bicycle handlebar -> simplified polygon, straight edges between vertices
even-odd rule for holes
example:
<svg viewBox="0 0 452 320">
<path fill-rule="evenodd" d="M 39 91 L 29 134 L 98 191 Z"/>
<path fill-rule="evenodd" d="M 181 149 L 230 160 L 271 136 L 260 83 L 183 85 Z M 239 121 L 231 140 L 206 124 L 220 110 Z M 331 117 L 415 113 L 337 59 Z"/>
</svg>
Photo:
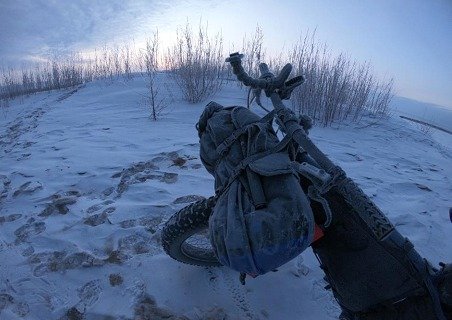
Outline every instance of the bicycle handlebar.
<svg viewBox="0 0 452 320">
<path fill-rule="evenodd" d="M 391 234 L 395 229 L 384 214 L 380 210 L 351 179 L 347 177 L 343 169 L 333 163 L 310 139 L 301 125 L 299 124 L 298 119 L 292 111 L 283 105 L 282 98 L 287 99 L 294 88 L 303 82 L 303 76 L 296 77 L 284 83 L 288 77 L 292 68 L 291 64 L 286 64 L 277 77 L 270 73 L 266 64 L 262 64 L 259 66 L 261 74 L 261 79 L 255 79 L 251 77 L 246 73 L 241 64 L 242 55 L 237 52 L 230 55 L 225 62 L 230 62 L 237 77 L 241 81 L 246 85 L 253 88 L 266 90 L 266 94 L 271 100 L 277 116 L 287 135 L 291 136 L 294 141 L 316 161 L 319 166 L 333 177 L 331 187 L 335 187 L 338 191 L 353 208 L 361 219 L 367 224 L 377 240 L 381 241 Z"/>
<path fill-rule="evenodd" d="M 245 86 L 249 86 L 253 89 L 260 89 L 264 90 L 267 97 L 269 97 L 276 92 L 283 99 L 289 99 L 293 90 L 304 82 L 304 78 L 301 76 L 297 76 L 287 81 L 288 78 L 292 70 L 292 65 L 289 63 L 284 66 L 278 76 L 276 76 L 271 72 L 270 72 L 267 64 L 263 63 L 259 64 L 260 76 L 258 79 L 250 77 L 244 69 L 241 62 L 244 55 L 237 52 L 231 54 L 225 61 L 230 63 L 233 69 L 233 73 L 236 75 L 238 80 L 242 82 Z"/>
<path fill-rule="evenodd" d="M 266 91 L 267 96 L 270 96 L 273 91 L 284 88 L 285 82 L 289 76 L 293 66 L 289 63 L 285 65 L 278 76 L 276 77 L 269 71 L 268 67 L 265 63 L 261 63 L 259 66 L 261 77 L 258 79 L 250 77 L 244 69 L 240 60 L 245 56 L 237 52 L 231 54 L 225 61 L 230 63 L 233 69 L 233 73 L 238 77 L 236 78 L 245 85 L 255 89 L 262 89 Z"/>
<path fill-rule="evenodd" d="M 261 74 L 261 78 L 257 79 L 250 77 L 243 68 L 240 60 L 245 56 L 237 52 L 231 54 L 225 61 L 230 63 L 233 69 L 233 73 L 237 76 L 238 80 L 242 81 L 245 85 L 257 89 L 261 89 L 265 90 L 266 94 L 271 100 L 277 114 L 285 128 L 286 133 L 294 137 L 294 140 L 314 158 L 323 169 L 329 173 L 333 173 L 337 168 L 315 145 L 307 136 L 305 132 L 298 122 L 298 118 L 289 110 L 283 104 L 282 99 L 287 99 L 293 89 L 301 84 L 304 80 L 301 75 L 285 82 L 289 76 L 293 66 L 289 63 L 284 66 L 276 78 L 269 70 L 268 65 L 262 62 L 259 66 Z"/>
</svg>

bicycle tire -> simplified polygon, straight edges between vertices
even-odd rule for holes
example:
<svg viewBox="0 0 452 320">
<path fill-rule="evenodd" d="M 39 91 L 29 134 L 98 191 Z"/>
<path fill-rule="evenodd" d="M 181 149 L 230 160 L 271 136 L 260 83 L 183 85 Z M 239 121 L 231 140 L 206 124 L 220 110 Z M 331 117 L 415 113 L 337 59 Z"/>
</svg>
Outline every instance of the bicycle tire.
<svg viewBox="0 0 452 320">
<path fill-rule="evenodd" d="M 208 230 L 208 221 L 216 202 L 216 199 L 213 195 L 212 197 L 197 201 L 183 208 L 174 214 L 165 224 L 162 230 L 162 244 L 163 248 L 168 255 L 174 259 L 180 262 L 191 265 L 215 267 L 221 266 L 212 247 L 208 248 L 190 244 L 188 241 L 191 237 L 198 235 Z"/>
</svg>

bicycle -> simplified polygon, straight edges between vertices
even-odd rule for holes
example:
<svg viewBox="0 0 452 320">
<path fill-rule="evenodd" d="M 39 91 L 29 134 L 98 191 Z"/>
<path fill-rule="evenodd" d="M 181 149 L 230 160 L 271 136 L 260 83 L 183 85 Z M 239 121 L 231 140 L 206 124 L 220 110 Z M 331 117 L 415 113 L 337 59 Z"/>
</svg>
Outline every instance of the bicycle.
<svg viewBox="0 0 452 320">
<path fill-rule="evenodd" d="M 259 67 L 261 75 L 258 79 L 248 76 L 241 64 L 242 54 L 233 53 L 227 59 L 239 81 L 253 90 L 255 97 L 259 97 L 262 91 L 271 100 L 274 110 L 271 115 L 275 117 L 281 131 L 294 142 L 303 151 L 297 159 L 300 171 L 300 183 L 312 201 L 313 212 L 322 226 L 324 237 L 312 243 L 311 247 L 318 258 L 322 268 L 337 300 L 344 311 L 343 315 L 350 314 L 360 315 L 364 319 L 372 319 L 374 309 L 381 306 L 389 315 L 392 311 L 384 309 L 388 306 L 411 317 L 409 306 L 423 303 L 425 307 L 425 314 L 417 315 L 419 319 L 446 319 L 443 312 L 450 312 L 451 302 L 445 300 L 444 296 L 450 297 L 445 284 L 438 284 L 438 278 L 451 273 L 452 266 L 443 264 L 441 270 L 435 269 L 415 251 L 413 245 L 399 233 L 384 214 L 356 184 L 315 145 L 307 135 L 308 123 L 298 117 L 284 105 L 283 100 L 290 98 L 292 91 L 305 81 L 301 75 L 288 80 L 293 66 L 287 63 L 276 77 L 263 62 Z M 178 261 L 192 265 L 216 267 L 221 265 L 216 256 L 207 234 L 209 219 L 216 202 L 218 195 L 193 203 L 174 214 L 166 223 L 162 231 L 162 245 L 167 254 Z M 376 274 L 364 275 L 361 282 L 354 281 L 355 273 L 371 264 Z M 349 272 L 351 267 L 355 272 Z"/>
</svg>

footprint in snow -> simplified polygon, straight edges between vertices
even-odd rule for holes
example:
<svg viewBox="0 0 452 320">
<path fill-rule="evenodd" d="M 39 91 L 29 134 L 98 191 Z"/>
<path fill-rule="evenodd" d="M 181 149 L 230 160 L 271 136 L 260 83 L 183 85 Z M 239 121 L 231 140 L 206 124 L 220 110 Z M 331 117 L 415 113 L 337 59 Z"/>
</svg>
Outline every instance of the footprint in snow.
<svg viewBox="0 0 452 320">
<path fill-rule="evenodd" d="M 102 202 L 91 206 L 86 209 L 86 213 L 89 214 L 93 213 L 100 210 L 106 206 L 107 206 L 114 203 L 114 201 L 112 200 L 107 200 Z"/>
<path fill-rule="evenodd" d="M 159 242 L 160 237 L 157 232 L 151 235 L 144 231 L 140 233 L 137 232 L 121 238 L 118 241 L 116 246 L 114 241 L 111 239 L 105 244 L 105 254 L 109 256 L 103 260 L 106 263 L 116 264 L 120 265 L 137 255 L 146 254 L 154 255 L 162 252 Z"/>
<path fill-rule="evenodd" d="M 43 189 L 43 187 L 41 183 L 36 181 L 32 182 L 33 181 L 28 181 L 20 186 L 17 190 L 14 191 L 13 196 L 13 197 L 17 197 L 21 195 L 27 195 L 31 194 L 35 192 Z"/>
<path fill-rule="evenodd" d="M 26 224 L 16 229 L 14 233 L 17 238 L 16 240 L 16 244 L 20 244 L 19 243 L 28 241 L 30 237 L 37 235 L 38 235 L 46 230 L 46 226 L 44 222 L 40 221 L 35 221 L 32 217 Z"/>
<path fill-rule="evenodd" d="M 22 214 L 9 214 L 11 215 L 4 216 L 0 216 L 0 225 L 4 224 L 2 223 L 12 222 L 17 220 L 21 218 L 22 216 Z"/>
<path fill-rule="evenodd" d="M 147 295 L 143 295 L 134 306 L 134 319 L 151 320 L 157 319 L 174 320 L 188 320 L 190 319 L 184 316 L 180 316 L 166 309 L 164 309 L 158 306 L 155 300 L 152 296 Z M 207 317 L 203 319 L 208 319 Z"/>
<path fill-rule="evenodd" d="M 174 151 L 172 152 L 166 153 L 162 153 L 157 157 L 153 159 L 153 161 L 160 162 L 164 162 L 164 161 L 168 162 L 168 166 L 171 167 L 176 166 L 182 169 L 187 169 L 189 165 L 193 168 L 193 166 L 197 167 L 202 165 L 198 164 L 189 164 L 190 161 L 193 160 L 197 159 L 197 157 L 188 155 L 180 155 L 178 151 Z"/>
<path fill-rule="evenodd" d="M 108 188 L 103 191 L 102 192 L 101 198 L 103 198 L 103 199 L 109 196 L 114 192 L 115 188 L 114 187 L 110 187 Z"/>
<path fill-rule="evenodd" d="M 118 251 L 132 256 L 147 253 L 156 253 L 160 251 L 149 234 L 145 233 L 135 233 L 130 235 L 129 235 L 119 239 L 118 244 Z"/>
<path fill-rule="evenodd" d="M 154 164 L 153 160 L 145 162 L 141 162 L 134 164 L 128 168 L 124 169 L 122 171 L 112 175 L 112 178 L 120 178 L 120 182 L 118 184 L 116 188 L 116 198 L 120 198 L 124 192 L 126 192 L 129 186 L 134 184 L 143 183 L 149 180 L 155 180 L 166 183 L 171 184 L 177 182 L 178 178 L 178 173 L 162 172 L 158 171 L 159 167 Z"/>
<path fill-rule="evenodd" d="M 94 256 L 87 252 L 77 252 L 69 254 L 65 251 L 55 251 L 51 252 L 44 252 L 32 254 L 28 259 L 28 262 L 37 266 L 33 270 L 33 274 L 38 277 L 50 272 L 60 272 L 73 269 L 86 268 L 105 265 L 105 261 Z"/>
<path fill-rule="evenodd" d="M 97 319 L 113 319 L 113 317 L 106 316 L 102 317 L 95 315 L 89 315 L 86 311 L 87 307 L 94 305 L 98 301 L 100 296 L 103 291 L 99 278 L 88 282 L 83 286 L 77 290 L 78 296 L 80 300 L 76 305 L 68 309 L 66 312 L 59 320 L 74 320 Z"/>
<path fill-rule="evenodd" d="M 137 227 L 145 227 L 146 231 L 151 232 L 152 234 L 156 232 L 163 219 L 162 216 L 149 217 L 145 216 L 147 217 L 142 217 L 138 219 L 133 219 L 125 220 L 120 222 L 119 225 L 121 228 L 126 229 Z"/>
<path fill-rule="evenodd" d="M 114 212 L 117 209 L 114 207 L 108 207 L 100 213 L 99 214 L 95 214 L 84 219 L 84 224 L 94 227 L 106 223 L 104 222 L 109 222 L 108 217 L 109 214 Z"/>
<path fill-rule="evenodd" d="M 29 305 L 25 302 L 19 300 L 15 298 L 11 295 L 6 293 L 0 293 L 0 317 L 1 315 L 3 310 L 9 309 L 9 310 L 17 316 L 22 318 L 28 315 L 30 310 L 29 309 Z"/>
<path fill-rule="evenodd" d="M 37 143 L 38 142 L 31 141 L 27 141 L 22 144 L 22 145 L 24 149 L 29 147 Z"/>
<path fill-rule="evenodd" d="M 0 203 L 5 197 L 6 199 L 11 188 L 11 181 L 8 177 L 4 175 L 0 175 Z"/>
<path fill-rule="evenodd" d="M 68 206 L 76 203 L 81 194 L 78 190 L 71 190 L 73 191 L 68 191 L 61 194 L 55 194 L 45 199 L 51 201 L 47 203 L 45 209 L 37 216 L 46 217 L 56 214 L 68 214 L 69 210 Z"/>
<path fill-rule="evenodd" d="M 101 281 L 99 279 L 95 279 L 95 280 L 90 281 L 77 290 L 78 292 L 78 296 L 80 299 L 79 305 L 80 304 L 85 308 L 91 306 L 96 303 L 99 299 L 99 297 L 103 290 L 101 285 Z"/>
</svg>

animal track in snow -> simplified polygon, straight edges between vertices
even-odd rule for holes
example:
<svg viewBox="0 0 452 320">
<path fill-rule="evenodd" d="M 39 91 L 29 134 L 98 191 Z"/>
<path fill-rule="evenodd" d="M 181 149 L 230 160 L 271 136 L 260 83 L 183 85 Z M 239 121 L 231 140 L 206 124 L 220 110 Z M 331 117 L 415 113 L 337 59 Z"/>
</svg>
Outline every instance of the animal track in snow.
<svg viewBox="0 0 452 320">
<path fill-rule="evenodd" d="M 243 317 L 240 319 L 256 320 L 260 319 L 256 312 L 252 309 L 249 303 L 245 289 L 245 287 L 240 284 L 238 278 L 233 279 L 228 271 L 222 270 L 223 278 L 227 287 L 227 288 L 230 293 L 232 298 L 235 302 L 236 307 L 242 312 Z"/>
<path fill-rule="evenodd" d="M 313 300 L 318 302 L 325 306 L 325 308 L 327 315 L 332 317 L 335 319 L 337 318 L 341 311 L 339 306 L 337 304 L 333 295 L 330 291 L 325 290 L 325 286 L 329 283 L 322 279 L 314 280 L 311 292 L 311 296 Z"/>
</svg>

